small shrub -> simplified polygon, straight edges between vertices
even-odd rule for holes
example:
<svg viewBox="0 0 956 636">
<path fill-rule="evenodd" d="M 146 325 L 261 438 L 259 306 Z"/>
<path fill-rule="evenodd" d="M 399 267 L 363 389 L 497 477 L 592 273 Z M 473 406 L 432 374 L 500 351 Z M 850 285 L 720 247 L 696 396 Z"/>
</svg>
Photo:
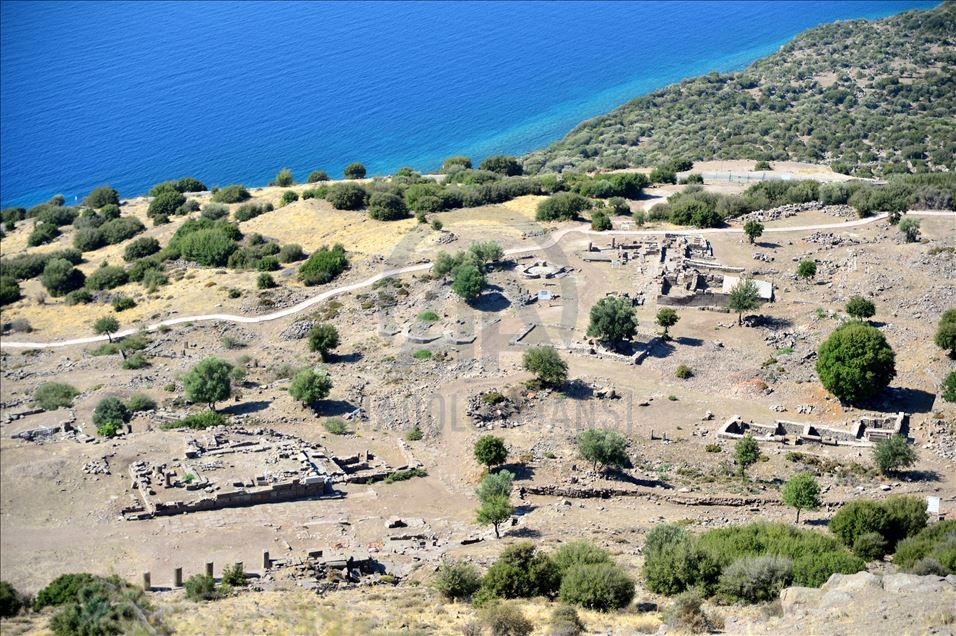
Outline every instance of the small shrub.
<svg viewBox="0 0 956 636">
<path fill-rule="evenodd" d="M 472 565 L 466 562 L 449 560 L 442 563 L 439 567 L 432 584 L 435 589 L 446 598 L 454 600 L 468 598 L 478 590 L 481 582 L 481 577 L 477 569 Z"/>
<path fill-rule="evenodd" d="M 145 368 L 149 366 L 149 363 L 147 359 L 140 351 L 127 357 L 122 364 L 122 368 L 128 370 L 137 370 Z"/>
<path fill-rule="evenodd" d="M 702 607 L 703 600 L 699 592 L 686 592 L 677 597 L 668 607 L 665 613 L 665 621 L 668 626 L 676 630 L 689 632 L 694 634 L 709 633 L 716 629 L 716 622 Z"/>
<path fill-rule="evenodd" d="M 420 360 L 427 360 L 431 358 L 433 354 L 430 350 L 426 349 L 420 349 L 415 351 L 413 355 L 414 358 Z"/>
<path fill-rule="evenodd" d="M 122 425 L 115 422 L 105 422 L 97 426 L 97 434 L 102 437 L 111 438 L 119 434 L 122 430 Z"/>
<path fill-rule="evenodd" d="M 126 284 L 129 279 L 127 272 L 121 267 L 104 265 L 97 269 L 86 279 L 85 286 L 91 290 L 106 290 L 115 288 Z"/>
<path fill-rule="evenodd" d="M 213 202 L 211 202 L 204 205 L 201 212 L 201 217 L 214 221 L 224 218 L 229 215 L 229 209 L 225 204 Z"/>
<path fill-rule="evenodd" d="M 419 314 L 418 318 L 422 321 L 427 322 L 434 322 L 440 320 L 440 318 L 438 314 L 432 311 L 426 311 Z"/>
<path fill-rule="evenodd" d="M 798 586 L 817 587 L 825 583 L 833 573 L 852 574 L 865 569 L 866 563 L 858 557 L 845 551 L 832 550 L 807 554 L 793 561 L 793 583 Z"/>
<path fill-rule="evenodd" d="M 45 607 L 56 607 L 76 600 L 80 589 L 92 583 L 97 579 L 90 573 L 68 573 L 57 577 L 38 592 L 33 602 L 33 611 L 39 611 Z"/>
<path fill-rule="evenodd" d="M 324 429 L 329 433 L 336 435 L 342 435 L 348 433 L 349 431 L 345 422 L 338 418 L 331 418 L 324 421 L 323 424 Z"/>
<path fill-rule="evenodd" d="M 514 544 L 506 548 L 487 572 L 482 582 L 481 592 L 492 598 L 531 598 L 537 596 L 553 597 L 560 585 L 560 573 L 550 558 L 545 554 L 537 551 L 532 543 L 527 541 Z"/>
<path fill-rule="evenodd" d="M 274 279 L 272 275 L 266 272 L 262 272 L 264 273 L 260 273 L 257 279 L 257 288 L 261 290 L 262 289 L 271 289 L 277 287 L 276 281 Z"/>
<path fill-rule="evenodd" d="M 881 559 L 886 554 L 887 546 L 886 539 L 878 532 L 867 532 L 857 536 L 852 547 L 855 554 L 864 560 L 871 561 Z"/>
<path fill-rule="evenodd" d="M 338 183 L 329 188 L 326 198 L 335 209 L 340 210 L 360 210 L 365 206 L 367 199 L 367 191 L 360 185 L 352 183 Z"/>
<path fill-rule="evenodd" d="M 36 390 L 34 394 L 34 403 L 45 411 L 49 411 L 72 406 L 73 400 L 80 393 L 75 388 L 68 384 L 56 382 L 41 384 Z"/>
<path fill-rule="evenodd" d="M 328 181 L 329 177 L 326 171 L 319 170 L 315 170 L 310 173 L 307 178 L 307 183 L 315 183 L 319 182 Z"/>
<path fill-rule="evenodd" d="M 127 400 L 126 405 L 129 411 L 133 413 L 152 410 L 156 408 L 156 402 L 146 394 L 138 393 L 132 396 Z"/>
<path fill-rule="evenodd" d="M 238 563 L 224 568 L 221 579 L 221 583 L 233 587 L 242 587 L 246 585 L 247 581 L 246 576 L 242 564 Z"/>
<path fill-rule="evenodd" d="M 100 401 L 94 410 L 92 417 L 93 424 L 98 425 L 111 422 L 120 423 L 126 423 L 131 419 L 131 415 L 125 404 L 116 397 L 107 397 Z"/>
<path fill-rule="evenodd" d="M 152 255 L 160 251 L 160 245 L 157 239 L 150 237 L 142 237 L 132 242 L 125 248 L 123 257 L 125 261 L 130 262 Z"/>
<path fill-rule="evenodd" d="M 490 605 L 483 609 L 480 613 L 483 625 L 487 628 L 492 636 L 529 636 L 534 629 L 533 623 L 527 619 L 521 609 L 513 603 L 498 602 Z"/>
<path fill-rule="evenodd" d="M 685 365 L 681 364 L 677 368 L 675 372 L 676 377 L 680 379 L 688 379 L 694 375 L 693 371 Z"/>
<path fill-rule="evenodd" d="M 710 443 L 705 446 L 706 452 L 711 453 L 718 453 L 722 452 L 722 448 L 718 444 Z"/>
<path fill-rule="evenodd" d="M 305 254 L 299 244 L 286 244 L 281 247 L 277 257 L 280 263 L 286 263 L 295 262 L 305 259 Z"/>
<path fill-rule="evenodd" d="M 299 195 L 296 191 L 292 190 L 285 190 L 280 199 L 280 207 L 283 207 L 289 204 L 299 200 Z"/>
<path fill-rule="evenodd" d="M 560 606 L 553 609 L 549 622 L 550 632 L 550 636 L 578 636 L 585 633 L 585 626 L 578 614 L 575 608 L 568 606 Z"/>
<path fill-rule="evenodd" d="M 419 468 L 411 468 L 413 469 L 400 470 L 390 473 L 383 479 L 384 483 L 391 483 L 408 480 L 417 477 L 426 477 L 428 473 L 424 470 Z"/>
<path fill-rule="evenodd" d="M 211 576 L 198 574 L 189 577 L 183 583 L 186 593 L 188 599 L 196 602 L 214 600 L 221 598 L 221 590 L 217 589 L 215 579 Z"/>
<path fill-rule="evenodd" d="M 624 607 L 630 603 L 634 595 L 634 583 L 620 567 L 612 563 L 590 563 L 571 566 L 564 574 L 561 581 L 559 596 L 563 602 L 599 611 L 607 611 Z"/>
<path fill-rule="evenodd" d="M 344 271 L 349 265 L 344 247 L 339 243 L 331 248 L 324 247 L 317 250 L 299 267 L 298 276 L 301 281 L 309 286 L 328 283 Z"/>
<path fill-rule="evenodd" d="M 17 615 L 24 604 L 21 596 L 11 584 L 5 581 L 0 581 L 0 618 L 7 618 Z"/>
<path fill-rule="evenodd" d="M 111 301 L 111 305 L 116 312 L 121 312 L 134 307 L 137 305 L 136 301 L 131 297 L 123 295 L 116 295 Z"/>
<path fill-rule="evenodd" d="M 212 198 L 213 202 L 230 204 L 233 203 L 239 203 L 249 199 L 251 195 L 243 185 L 231 185 L 217 191 Z"/>
<path fill-rule="evenodd" d="M 731 600 L 752 603 L 770 601 L 777 597 L 782 589 L 793 580 L 793 562 L 789 559 L 773 555 L 753 557 L 744 557 L 733 562 L 721 573 L 718 588 L 721 595 Z"/>
</svg>

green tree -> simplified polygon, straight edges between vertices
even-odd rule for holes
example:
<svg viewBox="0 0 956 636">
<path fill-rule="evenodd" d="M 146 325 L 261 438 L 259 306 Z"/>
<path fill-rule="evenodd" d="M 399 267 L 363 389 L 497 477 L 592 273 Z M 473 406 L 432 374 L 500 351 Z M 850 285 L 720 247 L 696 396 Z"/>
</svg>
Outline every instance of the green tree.
<svg viewBox="0 0 956 636">
<path fill-rule="evenodd" d="M 506 547 L 485 574 L 479 594 L 485 594 L 493 598 L 529 598 L 538 596 L 553 597 L 558 590 L 560 584 L 561 574 L 551 558 L 546 554 L 535 549 L 535 545 L 528 540 Z"/>
<path fill-rule="evenodd" d="M 110 204 L 119 204 L 119 195 L 117 191 L 111 187 L 105 185 L 94 188 L 87 196 L 84 200 L 84 203 L 91 208 L 98 209 Z"/>
<path fill-rule="evenodd" d="M 492 496 L 485 500 L 481 501 L 476 513 L 477 522 L 481 525 L 493 525 L 496 537 L 500 539 L 500 524 L 509 519 L 513 513 L 513 508 L 508 497 L 502 496 Z"/>
<path fill-rule="evenodd" d="M 455 270 L 452 286 L 452 290 L 459 296 L 467 301 L 475 300 L 479 297 L 486 284 L 485 277 L 476 266 L 469 264 L 464 264 Z"/>
<path fill-rule="evenodd" d="M 184 376 L 183 382 L 187 399 L 195 403 L 203 403 L 208 405 L 211 411 L 215 411 L 215 403 L 226 399 L 233 393 L 231 384 L 234 365 L 217 357 L 208 357 L 197 364 Z"/>
<path fill-rule="evenodd" d="M 327 199 L 334 208 L 340 210 L 361 210 L 365 205 L 368 197 L 368 193 L 360 184 L 350 183 L 337 183 L 330 187 L 326 196 Z"/>
<path fill-rule="evenodd" d="M 277 174 L 274 182 L 276 186 L 283 187 L 288 187 L 294 184 L 293 174 L 290 168 L 282 168 Z"/>
<path fill-rule="evenodd" d="M 45 411 L 49 411 L 72 406 L 74 399 L 80 392 L 70 385 L 58 382 L 51 382 L 40 385 L 36 390 L 34 394 L 34 403 Z"/>
<path fill-rule="evenodd" d="M 578 439 L 578 450 L 583 459 L 592 463 L 592 471 L 599 468 L 603 471 L 606 467 L 625 467 L 629 461 L 626 449 L 627 441 L 622 435 L 614 431 L 599 429 L 589 429 L 581 434 Z"/>
<path fill-rule="evenodd" d="M 738 325 L 742 325 L 742 316 L 744 312 L 753 310 L 759 307 L 760 301 L 757 286 L 752 280 L 741 278 L 732 288 L 728 297 L 728 307 L 733 311 L 738 313 Z"/>
<path fill-rule="evenodd" d="M 298 276 L 301 281 L 309 286 L 328 283 L 350 266 L 344 247 L 340 244 L 336 244 L 331 248 L 323 247 L 313 252 L 305 262 L 298 268 Z"/>
<path fill-rule="evenodd" d="M 596 563 L 594 564 L 582 564 L 571 567 L 562 577 L 559 593 L 562 602 L 604 612 L 625 607 L 631 602 L 635 593 L 634 581 L 615 563 Z"/>
<path fill-rule="evenodd" d="M 812 474 L 804 472 L 796 475 L 786 482 L 781 492 L 783 501 L 787 505 L 796 508 L 796 523 L 799 523 L 801 509 L 814 510 L 819 509 L 820 501 L 820 488 Z"/>
<path fill-rule="evenodd" d="M 363 179 L 366 175 L 366 168 L 362 163 L 354 162 L 345 167 L 343 172 L 346 179 Z"/>
<path fill-rule="evenodd" d="M 479 484 L 476 494 L 481 503 L 494 497 L 509 497 L 513 487 L 514 474 L 507 470 L 502 469 L 496 472 L 487 474 Z"/>
<path fill-rule="evenodd" d="M 819 348 L 816 370 L 821 382 L 825 388 L 845 402 L 854 403 L 864 400 L 882 391 L 896 375 L 895 364 L 895 354 L 882 332 L 872 326 L 857 322 L 850 322 L 836 329 Z"/>
<path fill-rule="evenodd" d="M 861 296 L 852 296 L 848 302 L 845 309 L 848 315 L 856 319 L 861 320 L 867 319 L 871 317 L 875 314 L 875 304 L 870 300 Z"/>
<path fill-rule="evenodd" d="M 308 176 L 307 181 L 309 183 L 314 183 L 321 182 L 330 180 L 328 174 L 324 171 L 320 170 L 316 170 L 311 172 Z"/>
<path fill-rule="evenodd" d="M 327 372 L 310 369 L 302 369 L 292 379 L 289 386 L 289 393 L 296 400 L 306 405 L 312 405 L 326 398 L 330 393 L 332 386 L 332 381 Z"/>
<path fill-rule="evenodd" d="M 487 241 L 475 241 L 469 246 L 468 251 L 473 256 L 475 261 L 483 268 L 492 263 L 496 263 L 502 259 L 504 255 L 503 248 L 495 241 L 489 240 Z"/>
<path fill-rule="evenodd" d="M 229 204 L 234 203 L 239 203 L 250 199 L 251 195 L 244 185 L 239 184 L 235 184 L 220 189 L 213 194 L 212 198 L 213 202 Z"/>
<path fill-rule="evenodd" d="M 918 241 L 920 236 L 920 224 L 919 220 L 906 217 L 901 221 L 898 226 L 907 243 L 913 243 Z"/>
<path fill-rule="evenodd" d="M 539 384 L 547 386 L 559 387 L 566 381 L 568 368 L 566 363 L 553 347 L 541 346 L 529 348 L 523 355 L 523 365 L 526 370 L 535 375 Z"/>
<path fill-rule="evenodd" d="M 332 351 L 340 345 L 340 338 L 337 330 L 331 323 L 318 323 L 311 328 L 308 334 L 308 347 L 310 351 L 319 353 L 323 361 L 327 361 Z"/>
<path fill-rule="evenodd" d="M 592 214 L 591 225 L 591 229 L 597 231 L 604 231 L 611 230 L 613 226 L 610 219 L 604 211 L 596 211 Z"/>
<path fill-rule="evenodd" d="M 536 221 L 571 220 L 579 213 L 591 207 L 588 199 L 579 194 L 572 192 L 557 192 L 539 203 L 536 212 Z"/>
<path fill-rule="evenodd" d="M 637 321 L 630 300 L 622 297 L 606 297 L 599 300 L 590 310 L 590 320 L 587 335 L 616 346 L 633 338 L 636 332 Z"/>
<path fill-rule="evenodd" d="M 491 435 L 486 435 L 479 438 L 475 444 L 474 449 L 474 455 L 477 461 L 485 466 L 492 467 L 502 464 L 507 459 L 508 453 L 503 439 L 499 437 Z"/>
<path fill-rule="evenodd" d="M 107 335 L 109 342 L 112 342 L 112 334 L 117 332 L 119 329 L 119 322 L 114 316 L 104 316 L 95 320 L 93 327 L 94 333 L 98 335 Z"/>
<path fill-rule="evenodd" d="M 809 280 L 815 277 L 817 272 L 817 266 L 815 261 L 808 259 L 804 259 L 799 262 L 797 269 L 797 276 L 805 280 Z"/>
<path fill-rule="evenodd" d="M 759 238 L 763 233 L 765 228 L 763 224 L 755 220 L 751 220 L 746 222 L 743 229 L 748 238 L 750 243 L 753 244 L 757 238 Z"/>
<path fill-rule="evenodd" d="M 63 296 L 74 290 L 81 288 L 85 283 L 85 275 L 68 260 L 61 258 L 55 258 L 48 261 L 41 276 L 41 282 L 50 294 L 55 297 Z"/>
<path fill-rule="evenodd" d="M 24 604 L 21 596 L 11 584 L 5 581 L 0 581 L 0 617 L 4 618 L 8 618 L 16 615 Z"/>
<path fill-rule="evenodd" d="M 747 469 L 758 461 L 760 454 L 759 445 L 749 433 L 737 441 L 735 448 L 735 462 L 737 466 L 738 473 L 742 478 L 745 474 Z"/>
<path fill-rule="evenodd" d="M 915 450 L 902 435 L 892 435 L 880 441 L 873 447 L 873 461 L 882 475 L 892 473 L 915 464 L 918 458 Z"/>
<path fill-rule="evenodd" d="M 468 598 L 478 590 L 481 582 L 481 577 L 476 567 L 466 562 L 448 560 L 441 563 L 432 582 L 433 587 L 447 599 L 455 600 Z"/>
<path fill-rule="evenodd" d="M 942 315 L 939 321 L 934 339 L 935 344 L 940 348 L 948 352 L 950 357 L 956 357 L 956 308 L 952 308 L 945 311 Z"/>
<path fill-rule="evenodd" d="M 669 341 L 669 328 L 675 325 L 680 319 L 678 314 L 674 309 L 665 307 L 658 310 L 656 317 L 656 323 L 660 326 L 664 328 L 663 338 Z"/>
</svg>

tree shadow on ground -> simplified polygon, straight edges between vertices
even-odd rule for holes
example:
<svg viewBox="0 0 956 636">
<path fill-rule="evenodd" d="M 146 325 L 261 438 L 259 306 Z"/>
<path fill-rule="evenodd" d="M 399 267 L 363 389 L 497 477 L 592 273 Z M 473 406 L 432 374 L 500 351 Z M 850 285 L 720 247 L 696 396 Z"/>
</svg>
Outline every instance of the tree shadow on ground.
<svg viewBox="0 0 956 636">
<path fill-rule="evenodd" d="M 490 293 L 485 293 L 469 303 L 469 306 L 478 311 L 487 312 L 499 312 L 511 306 L 510 301 L 503 294 L 498 291 L 493 291 Z"/>
<path fill-rule="evenodd" d="M 937 396 L 924 390 L 905 387 L 889 387 L 877 396 L 858 405 L 860 408 L 887 413 L 892 413 L 903 411 L 910 413 L 925 413 L 930 412 Z"/>
<path fill-rule="evenodd" d="M 916 481 L 937 482 L 941 481 L 939 473 L 934 470 L 910 470 L 908 471 L 900 471 L 899 475 L 910 481 Z"/>
<path fill-rule="evenodd" d="M 779 330 L 791 328 L 793 325 L 793 321 L 786 318 L 771 316 L 760 314 L 752 314 L 744 316 L 743 321 L 743 326 L 758 328 L 764 328 L 772 330 Z"/>
<path fill-rule="evenodd" d="M 534 475 L 534 469 L 523 463 L 509 463 L 507 464 L 503 464 L 495 468 L 494 472 L 497 472 L 501 470 L 506 470 L 514 475 L 514 480 L 531 480 Z"/>
<path fill-rule="evenodd" d="M 829 523 L 829 519 L 811 519 L 804 522 L 801 522 L 807 525 L 817 527 L 826 527 Z"/>
<path fill-rule="evenodd" d="M 272 402 L 267 400 L 260 400 L 258 401 L 242 402 L 224 407 L 220 411 L 225 414 L 234 415 L 242 415 L 259 412 L 268 408 Z"/>
<path fill-rule="evenodd" d="M 673 340 L 683 346 L 699 347 L 704 345 L 704 340 L 699 338 L 694 338 L 681 336 Z"/>
<path fill-rule="evenodd" d="M 592 387 L 581 379 L 574 379 L 565 383 L 562 388 L 562 394 L 571 399 L 578 400 L 585 400 L 591 398 L 594 392 Z"/>
<path fill-rule="evenodd" d="M 665 482 L 658 479 L 641 479 L 622 471 L 607 471 L 605 478 L 609 481 L 617 481 L 641 487 L 650 488 L 660 488 L 668 490 L 672 490 L 673 486 Z"/>
<path fill-rule="evenodd" d="M 507 537 L 534 539 L 539 538 L 543 535 L 540 531 L 532 528 L 524 527 L 520 527 L 506 532 Z"/>
<path fill-rule="evenodd" d="M 309 407 L 316 417 L 332 417 L 346 415 L 353 412 L 358 408 L 350 402 L 346 400 L 323 400 Z"/>
<path fill-rule="evenodd" d="M 365 356 L 360 352 L 356 351 L 345 354 L 332 354 L 329 361 L 335 363 L 353 363 L 361 361 Z"/>
<path fill-rule="evenodd" d="M 762 248 L 766 248 L 771 249 L 780 248 L 781 244 L 775 242 L 765 241 L 757 241 L 754 246 L 758 246 Z"/>
<path fill-rule="evenodd" d="M 676 349 L 670 341 L 666 341 L 661 338 L 657 338 L 648 342 L 647 347 L 648 357 L 659 358 L 665 358 L 672 354 Z"/>
</svg>

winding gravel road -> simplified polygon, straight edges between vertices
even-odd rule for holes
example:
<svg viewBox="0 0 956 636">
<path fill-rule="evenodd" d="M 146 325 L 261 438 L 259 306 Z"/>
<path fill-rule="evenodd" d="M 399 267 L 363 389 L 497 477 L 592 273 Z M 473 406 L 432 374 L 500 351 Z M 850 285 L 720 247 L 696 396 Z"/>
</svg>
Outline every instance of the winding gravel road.
<svg viewBox="0 0 956 636">
<path fill-rule="evenodd" d="M 427 270 L 432 264 L 427 262 L 381 272 L 359 282 L 326 290 L 293 306 L 268 314 L 253 316 L 246 316 L 226 314 L 209 314 L 171 318 L 146 326 L 145 331 L 155 331 L 161 327 L 192 322 L 220 321 L 247 324 L 252 324 L 278 320 L 301 312 L 330 298 L 367 287 L 382 279 L 396 275 Z M 732 233 L 743 233 L 742 228 L 722 228 L 675 230 L 593 231 L 586 224 L 562 229 L 551 233 L 543 242 L 530 246 L 505 250 L 505 255 L 514 255 L 544 250 L 554 246 L 569 234 L 628 236 L 690 235 Z M 888 214 L 884 213 L 872 217 L 839 223 L 770 228 L 764 229 L 764 234 L 807 232 L 824 230 L 837 231 L 864 226 L 887 218 Z M 109 340 L 106 336 L 90 336 L 79 338 L 46 342 L 25 342 L 0 339 L 0 349 L 40 349 L 65 347 L 90 344 Z M 953 216 L 956 220 L 956 214 L 949 212 L 925 211 L 911 211 L 906 214 L 913 216 Z M 113 337 L 125 337 L 138 332 L 141 328 L 130 328 L 114 333 Z"/>
</svg>

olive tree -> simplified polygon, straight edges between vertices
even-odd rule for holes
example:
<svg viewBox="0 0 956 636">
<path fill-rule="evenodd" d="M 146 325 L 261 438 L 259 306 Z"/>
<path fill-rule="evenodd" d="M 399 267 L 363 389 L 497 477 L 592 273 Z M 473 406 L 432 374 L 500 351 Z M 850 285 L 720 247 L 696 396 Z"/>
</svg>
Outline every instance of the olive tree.
<svg viewBox="0 0 956 636">
<path fill-rule="evenodd" d="M 738 313 L 738 325 L 742 324 L 742 318 L 743 312 L 750 311 L 759 307 L 759 296 L 756 284 L 751 280 L 742 278 L 731 289 L 728 299 L 728 307 L 733 311 Z"/>
<path fill-rule="evenodd" d="M 578 439 L 578 450 L 583 459 L 592 463 L 592 470 L 603 469 L 607 467 L 625 467 L 629 461 L 626 450 L 627 442 L 622 435 L 614 431 L 599 429 L 589 429 L 580 435 Z"/>
<path fill-rule="evenodd" d="M 950 357 L 956 357 L 956 307 L 945 311 L 942 315 L 939 321 L 934 339 L 935 344 L 940 348 L 948 352 Z"/>
<path fill-rule="evenodd" d="M 845 309 L 848 315 L 856 319 L 861 320 L 867 319 L 875 315 L 875 304 L 870 300 L 861 296 L 854 296 L 849 299 Z"/>
<path fill-rule="evenodd" d="M 751 220 L 746 222 L 743 229 L 750 243 L 753 244 L 757 238 L 759 238 L 763 233 L 765 228 L 763 224 L 755 220 Z"/>
<path fill-rule="evenodd" d="M 656 317 L 656 323 L 660 326 L 664 328 L 663 338 L 668 341 L 669 337 L 669 328 L 675 325 L 680 320 L 679 316 L 674 309 L 665 307 L 658 310 Z"/>
<path fill-rule="evenodd" d="M 758 445 L 756 441 L 750 434 L 747 434 L 735 444 L 735 462 L 737 466 L 738 473 L 741 477 L 745 474 L 747 469 L 758 461 L 760 453 Z"/>
<path fill-rule="evenodd" d="M 587 337 L 594 337 L 615 346 L 633 338 L 636 332 L 637 321 L 634 315 L 633 306 L 628 299 L 620 297 L 607 297 L 599 300 L 590 310 L 590 321 L 587 333 Z"/>
<path fill-rule="evenodd" d="M 820 504 L 820 488 L 812 474 L 805 472 L 796 475 L 786 482 L 781 492 L 783 503 L 796 509 L 796 523 L 799 523 L 800 513 L 802 509 L 813 510 L 818 509 Z"/>
<path fill-rule="evenodd" d="M 486 435 L 478 439 L 474 447 L 474 455 L 477 461 L 485 466 L 492 467 L 502 464 L 507 458 L 508 453 L 503 439 L 499 437 L 491 435 Z"/>
<path fill-rule="evenodd" d="M 211 410 L 215 411 L 215 403 L 226 399 L 231 395 L 232 389 L 231 385 L 233 370 L 233 365 L 226 361 L 216 357 L 210 357 L 201 361 L 196 365 L 184 376 L 183 380 L 186 397 L 190 402 L 207 404 Z"/>
<path fill-rule="evenodd" d="M 330 375 L 322 370 L 304 369 L 297 373 L 292 379 L 288 390 L 291 396 L 296 400 L 306 405 L 310 405 L 320 401 L 328 396 L 333 385 Z"/>
<path fill-rule="evenodd" d="M 553 347 L 545 346 L 540 346 L 527 349 L 523 357 L 523 365 L 526 370 L 534 374 L 539 384 L 547 386 L 558 387 L 564 383 L 567 378 L 568 369 L 567 364 Z"/>
<path fill-rule="evenodd" d="M 310 351 L 319 353 L 324 362 L 328 359 L 332 350 L 339 346 L 340 342 L 339 334 L 334 326 L 328 323 L 318 323 L 312 327 L 308 333 L 308 347 Z"/>
<path fill-rule="evenodd" d="M 107 335 L 108 341 L 112 343 L 112 334 L 117 332 L 119 329 L 119 322 L 114 316 L 103 316 L 94 321 L 93 327 L 94 333 L 98 335 Z"/>
</svg>

